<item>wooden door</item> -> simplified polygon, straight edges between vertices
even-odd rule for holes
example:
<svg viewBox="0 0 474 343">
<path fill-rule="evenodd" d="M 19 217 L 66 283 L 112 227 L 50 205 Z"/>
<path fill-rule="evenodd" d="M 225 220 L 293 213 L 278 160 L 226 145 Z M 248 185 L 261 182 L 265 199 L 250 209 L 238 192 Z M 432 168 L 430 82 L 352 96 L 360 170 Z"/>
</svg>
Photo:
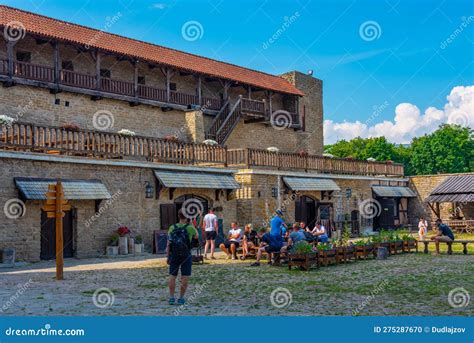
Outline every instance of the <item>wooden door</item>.
<svg viewBox="0 0 474 343">
<path fill-rule="evenodd" d="M 47 218 L 46 212 L 41 211 L 41 244 L 40 259 L 45 260 L 50 260 L 55 259 L 56 253 L 56 235 L 55 226 L 56 220 L 53 218 Z M 66 211 L 63 220 L 63 256 L 66 258 L 74 256 L 73 235 L 73 211 Z"/>
<path fill-rule="evenodd" d="M 160 207 L 160 214 L 161 224 L 160 226 L 161 230 L 165 230 L 168 231 L 169 227 L 177 222 L 177 213 L 175 204 L 161 204 Z"/>
</svg>

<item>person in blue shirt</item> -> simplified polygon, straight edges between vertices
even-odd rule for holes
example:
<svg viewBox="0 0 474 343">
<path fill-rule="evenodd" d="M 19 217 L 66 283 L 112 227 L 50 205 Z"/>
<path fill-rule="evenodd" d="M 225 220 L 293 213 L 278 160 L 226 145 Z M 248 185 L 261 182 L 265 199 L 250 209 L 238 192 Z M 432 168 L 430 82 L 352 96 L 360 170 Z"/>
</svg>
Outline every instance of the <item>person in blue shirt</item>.
<svg viewBox="0 0 474 343">
<path fill-rule="evenodd" d="M 438 232 L 436 236 L 432 237 L 431 239 L 435 241 L 436 251 L 435 255 L 440 253 L 439 248 L 439 243 L 442 242 L 452 242 L 455 238 L 453 233 L 451 229 L 448 225 L 444 224 L 441 219 L 437 219 L 436 222 L 435 222 L 438 228 Z"/>
<path fill-rule="evenodd" d="M 288 238 L 288 245 L 282 248 L 282 252 L 288 252 L 297 242 L 306 240 L 306 235 L 305 237 L 304 229 L 299 228 L 299 223 L 294 223 L 292 227 L 292 230 Z"/>
<path fill-rule="evenodd" d="M 270 221 L 270 226 L 271 230 L 270 231 L 270 235 L 278 236 L 282 236 L 283 234 L 283 230 L 281 229 L 288 229 L 287 225 L 286 225 L 284 220 L 282 211 L 278 209 L 278 210 L 275 211 L 275 214 Z"/>
<path fill-rule="evenodd" d="M 260 266 L 260 260 L 262 256 L 263 252 L 269 253 L 269 262 L 271 265 L 272 256 L 274 253 L 278 253 L 282 251 L 286 244 L 281 236 L 282 235 L 273 235 L 267 232 L 261 238 L 262 242 L 258 250 L 256 260 L 257 261 L 250 265 L 253 267 Z"/>
</svg>

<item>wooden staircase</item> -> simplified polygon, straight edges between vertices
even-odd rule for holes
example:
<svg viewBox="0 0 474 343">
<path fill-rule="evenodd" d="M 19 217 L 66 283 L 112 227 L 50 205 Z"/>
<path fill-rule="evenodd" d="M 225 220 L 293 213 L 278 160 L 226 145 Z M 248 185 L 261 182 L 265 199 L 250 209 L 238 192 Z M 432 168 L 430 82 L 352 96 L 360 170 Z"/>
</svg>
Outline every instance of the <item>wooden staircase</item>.
<svg viewBox="0 0 474 343">
<path fill-rule="evenodd" d="M 206 139 L 213 139 L 222 146 L 226 141 L 237 124 L 242 116 L 241 97 L 239 97 L 237 101 L 232 105 L 228 99 L 214 119 L 206 135 Z"/>
</svg>

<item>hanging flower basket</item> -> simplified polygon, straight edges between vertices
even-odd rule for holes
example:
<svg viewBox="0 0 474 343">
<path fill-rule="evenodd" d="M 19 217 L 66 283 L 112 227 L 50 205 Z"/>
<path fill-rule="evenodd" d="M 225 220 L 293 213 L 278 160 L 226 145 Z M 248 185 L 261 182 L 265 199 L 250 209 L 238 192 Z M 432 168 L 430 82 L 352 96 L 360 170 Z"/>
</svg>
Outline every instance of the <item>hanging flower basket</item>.
<svg viewBox="0 0 474 343">
<path fill-rule="evenodd" d="M 323 153 L 323 157 L 330 158 L 334 158 L 334 155 L 327 153 Z"/>
<path fill-rule="evenodd" d="M 207 139 L 203 141 L 203 144 L 210 146 L 214 146 L 218 145 L 218 142 L 214 140 L 210 139 Z"/>
<path fill-rule="evenodd" d="M 273 153 L 277 153 L 279 152 L 279 148 L 275 147 L 269 147 L 268 146 L 267 151 Z"/>
<path fill-rule="evenodd" d="M 366 161 L 371 162 L 376 162 L 376 159 L 372 157 L 370 157 L 366 159 L 368 160 Z"/>
<path fill-rule="evenodd" d="M 388 164 L 392 164 L 395 163 L 391 160 L 387 160 L 386 163 Z"/>
<path fill-rule="evenodd" d="M 307 157 L 309 155 L 307 151 L 303 150 L 300 150 L 298 153 L 300 157 Z"/>
<path fill-rule="evenodd" d="M 136 135 L 135 132 L 132 131 L 127 129 L 120 129 L 122 130 L 118 131 L 118 134 L 124 136 L 134 136 Z"/>
<path fill-rule="evenodd" d="M 4 115 L 0 115 L 0 125 L 12 125 L 15 121 L 15 119 L 11 117 Z"/>
</svg>

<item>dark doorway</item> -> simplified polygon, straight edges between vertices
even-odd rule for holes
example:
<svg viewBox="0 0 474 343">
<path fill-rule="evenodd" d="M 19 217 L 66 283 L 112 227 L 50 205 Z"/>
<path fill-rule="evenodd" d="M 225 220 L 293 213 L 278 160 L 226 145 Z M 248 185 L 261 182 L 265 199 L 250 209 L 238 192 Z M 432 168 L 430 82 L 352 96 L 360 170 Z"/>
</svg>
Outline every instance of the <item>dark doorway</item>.
<svg viewBox="0 0 474 343">
<path fill-rule="evenodd" d="M 380 213 L 376 218 L 375 216 L 374 225 L 376 229 L 395 229 L 395 219 L 398 218 L 398 200 L 395 198 L 375 198 L 380 204 Z"/>
<path fill-rule="evenodd" d="M 301 222 L 301 221 L 305 222 L 308 227 L 312 229 L 315 226 L 317 218 L 316 211 L 316 207 L 317 201 L 307 196 L 301 196 L 296 200 L 295 207 L 295 222 Z"/>
<path fill-rule="evenodd" d="M 205 198 L 195 195 L 191 194 L 187 194 L 180 197 L 176 198 L 174 202 L 175 208 L 175 220 L 178 221 L 178 217 L 177 214 L 179 210 L 183 207 L 183 203 L 184 204 L 187 202 L 191 208 L 195 204 L 200 204 L 199 206 L 203 211 L 203 216 L 208 213 L 209 207 L 208 202 Z M 194 209 L 192 209 L 188 212 L 193 213 Z M 196 208 L 198 207 L 193 207 Z"/>
<path fill-rule="evenodd" d="M 55 229 L 56 220 L 52 218 L 47 218 L 46 212 L 41 211 L 41 245 L 40 260 L 50 260 L 55 259 L 56 255 L 56 227 Z M 74 253 L 73 240 L 73 211 L 67 211 L 63 220 L 63 245 L 64 243 L 63 255 L 65 258 L 69 257 L 73 257 Z"/>
<path fill-rule="evenodd" d="M 321 223 L 326 229 L 328 236 L 331 237 L 333 228 L 332 225 L 332 204 L 330 203 L 319 203 L 318 206 L 317 210 L 318 214 L 318 221 L 321 221 Z"/>
</svg>

